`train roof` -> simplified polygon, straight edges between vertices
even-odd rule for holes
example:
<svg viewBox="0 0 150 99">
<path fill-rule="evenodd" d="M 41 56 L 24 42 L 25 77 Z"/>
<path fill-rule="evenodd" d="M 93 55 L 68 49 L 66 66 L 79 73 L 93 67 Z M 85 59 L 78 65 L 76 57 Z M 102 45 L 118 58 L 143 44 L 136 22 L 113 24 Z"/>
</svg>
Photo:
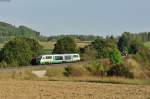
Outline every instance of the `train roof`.
<svg viewBox="0 0 150 99">
<path fill-rule="evenodd" d="M 52 56 L 57 55 L 55 56 L 64 55 L 80 55 L 76 53 L 72 54 L 49 54 L 45 55 L 47 54 L 43 55 L 39 55 L 42 56 Z"/>
</svg>

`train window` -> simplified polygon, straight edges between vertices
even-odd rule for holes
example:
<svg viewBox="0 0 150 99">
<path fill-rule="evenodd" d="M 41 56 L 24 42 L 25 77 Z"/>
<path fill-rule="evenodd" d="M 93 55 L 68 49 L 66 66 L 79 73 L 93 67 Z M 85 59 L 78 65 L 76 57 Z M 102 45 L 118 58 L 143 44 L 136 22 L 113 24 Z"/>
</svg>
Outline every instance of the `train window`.
<svg viewBox="0 0 150 99">
<path fill-rule="evenodd" d="M 73 55 L 74 58 L 78 58 L 78 55 Z"/>
<path fill-rule="evenodd" d="M 63 56 L 55 56 L 55 60 L 63 60 Z"/>
<path fill-rule="evenodd" d="M 46 57 L 41 58 L 44 59 L 46 59 Z"/>
<path fill-rule="evenodd" d="M 65 60 L 70 60 L 71 58 L 71 56 L 67 55 L 69 56 L 65 56 Z"/>
<path fill-rule="evenodd" d="M 37 57 L 37 60 L 41 60 L 42 59 L 41 55 L 40 57 Z"/>
<path fill-rule="evenodd" d="M 46 56 L 46 59 L 52 59 L 52 56 Z"/>
</svg>

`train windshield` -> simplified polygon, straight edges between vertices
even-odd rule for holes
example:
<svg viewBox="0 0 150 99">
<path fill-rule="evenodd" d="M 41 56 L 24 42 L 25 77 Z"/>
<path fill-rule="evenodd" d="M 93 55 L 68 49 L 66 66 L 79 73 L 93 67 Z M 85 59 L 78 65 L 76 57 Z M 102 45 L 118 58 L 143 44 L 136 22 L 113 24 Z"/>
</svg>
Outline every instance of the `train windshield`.
<svg viewBox="0 0 150 99">
<path fill-rule="evenodd" d="M 42 56 L 40 56 L 36 58 L 38 59 L 36 60 L 41 60 L 42 58 Z"/>
</svg>

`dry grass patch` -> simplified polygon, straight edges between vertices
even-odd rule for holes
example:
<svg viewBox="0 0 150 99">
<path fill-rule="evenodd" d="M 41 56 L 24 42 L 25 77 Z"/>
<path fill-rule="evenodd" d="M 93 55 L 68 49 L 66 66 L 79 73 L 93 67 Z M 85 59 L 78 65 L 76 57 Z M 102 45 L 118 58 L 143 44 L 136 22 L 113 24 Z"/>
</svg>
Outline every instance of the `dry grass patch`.
<svg viewBox="0 0 150 99">
<path fill-rule="evenodd" d="M 51 41 L 47 42 L 39 42 L 41 46 L 42 45 L 44 49 L 53 49 L 54 47 L 55 42 L 49 42 Z"/>
<path fill-rule="evenodd" d="M 141 64 L 140 64 L 133 59 L 129 59 L 126 64 L 131 71 L 132 72 L 134 73 L 134 77 L 139 79 L 148 78 L 145 72 L 142 68 Z"/>
<path fill-rule="evenodd" d="M 46 75 L 48 77 L 63 77 L 64 67 L 50 67 L 45 70 L 47 70 Z"/>
<path fill-rule="evenodd" d="M 42 45 L 44 49 L 53 49 L 54 48 L 54 44 L 57 42 L 53 42 L 49 41 L 50 42 L 39 42 L 41 46 Z M 81 42 L 83 41 L 75 43 L 77 44 L 77 47 L 82 48 L 83 48 L 91 43 L 89 42 Z"/>
</svg>

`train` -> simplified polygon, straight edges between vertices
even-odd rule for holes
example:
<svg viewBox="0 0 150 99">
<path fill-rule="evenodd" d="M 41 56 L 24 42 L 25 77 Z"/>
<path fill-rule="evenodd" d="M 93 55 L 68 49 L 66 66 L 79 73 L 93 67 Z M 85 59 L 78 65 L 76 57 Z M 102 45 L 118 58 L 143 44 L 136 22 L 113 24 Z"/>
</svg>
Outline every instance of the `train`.
<svg viewBox="0 0 150 99">
<path fill-rule="evenodd" d="M 80 61 L 80 55 L 78 54 L 54 54 L 50 55 L 41 55 L 37 57 L 34 58 L 33 61 L 34 59 L 34 64 L 38 65 L 51 64 L 66 63 L 68 63 Z"/>
</svg>

